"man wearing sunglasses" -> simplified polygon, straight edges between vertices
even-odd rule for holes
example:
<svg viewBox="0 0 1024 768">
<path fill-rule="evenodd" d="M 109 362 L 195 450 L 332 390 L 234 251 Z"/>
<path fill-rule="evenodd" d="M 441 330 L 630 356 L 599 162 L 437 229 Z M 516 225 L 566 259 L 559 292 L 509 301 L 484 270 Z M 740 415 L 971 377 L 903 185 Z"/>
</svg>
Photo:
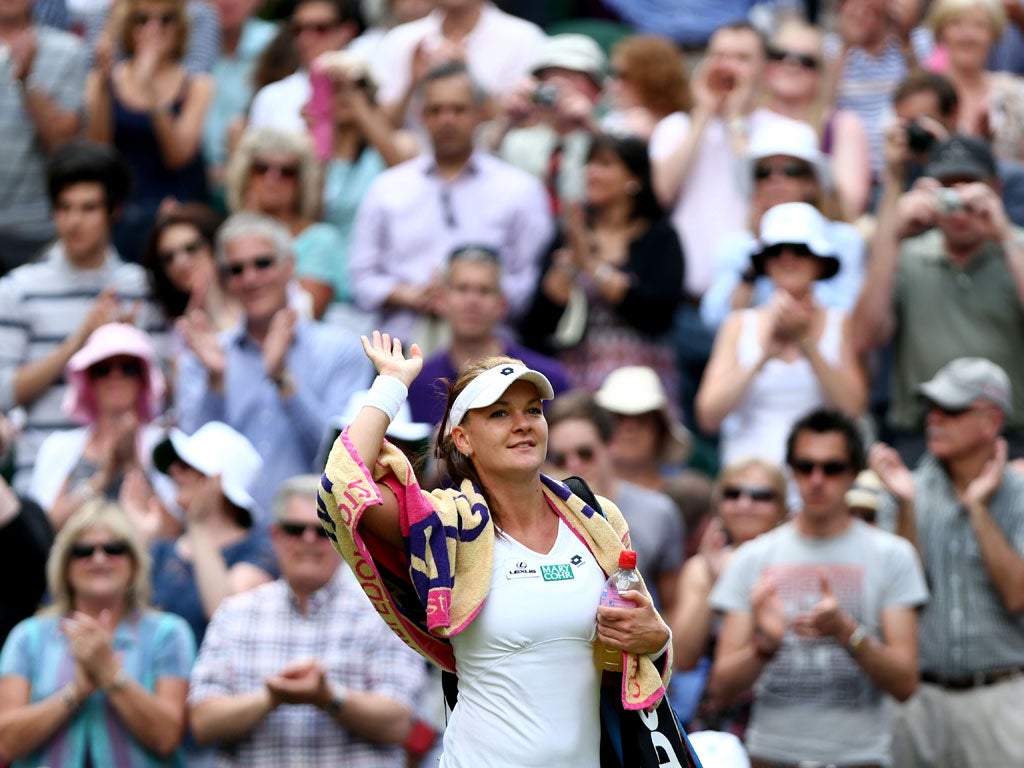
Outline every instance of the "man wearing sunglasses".
<svg viewBox="0 0 1024 768">
<path fill-rule="evenodd" d="M 799 492 L 801 507 L 790 521 L 738 548 L 709 596 L 712 606 L 724 614 L 708 691 L 723 703 L 756 684 L 756 694 L 745 741 L 753 768 L 796 768 L 807 765 L 852 768 L 876 768 L 893 765 L 889 741 L 890 727 L 886 694 L 902 701 L 912 695 L 918 683 L 916 611 L 929 597 L 923 574 L 912 546 L 904 539 L 853 518 L 844 497 L 864 463 L 863 447 L 856 423 L 835 411 L 817 410 L 796 422 L 787 441 L 787 462 Z"/>
<path fill-rule="evenodd" d="M 228 764 L 259 768 L 342 765 L 357 768 L 402 768 L 407 763 L 401 746 L 412 728 L 412 713 L 426 672 L 422 660 L 382 622 L 333 548 L 317 515 L 318 476 L 304 475 L 288 479 L 276 493 L 271 534 L 282 578 L 225 601 L 209 625 L 190 679 L 190 724 L 199 742 L 219 745 Z"/>
<path fill-rule="evenodd" d="M 894 764 L 903 768 L 955 768 L 1024 765 L 1024 743 L 1016 735 L 1024 732 L 1024 627 L 1024 478 L 1007 465 L 1007 444 L 999 435 L 1011 411 L 1012 389 L 1005 370 L 983 358 L 962 358 L 952 361 L 917 389 L 927 412 L 927 455 L 911 474 L 893 449 L 879 443 L 871 450 L 870 461 L 889 491 L 878 511 L 879 524 L 905 536 L 918 547 L 931 585 L 932 599 L 921 615 L 921 684 L 914 698 L 898 709 L 894 731 Z"/>
<path fill-rule="evenodd" d="M 202 313 L 189 313 L 180 325 L 189 350 L 179 359 L 176 407 L 181 428 L 189 435 L 209 421 L 223 421 L 245 436 L 254 445 L 264 462 L 264 472 L 252 492 L 260 508 L 269 510 L 275 488 L 287 478 L 309 470 L 317 454 L 327 417 L 342 412 L 353 392 L 365 388 L 372 371 L 356 337 L 300 318 L 290 303 L 294 265 L 290 232 L 274 219 L 246 211 L 231 216 L 218 231 L 215 254 L 229 292 L 242 306 L 241 324 L 218 336 Z"/>
<path fill-rule="evenodd" d="M 935 145 L 921 179 L 907 192 L 902 191 L 908 150 L 906 131 L 897 126 L 887 134 L 887 162 L 883 196 L 865 282 L 853 316 L 853 333 L 858 350 L 865 351 L 891 344 L 892 368 L 889 385 L 890 403 L 886 417 L 887 438 L 908 466 L 914 466 L 924 450 L 926 418 L 917 400 L 917 385 L 933 377 L 944 364 L 963 356 L 984 356 L 1005 370 L 1016 389 L 1024 390 L 1024 260 L 1024 229 L 1012 225 L 1000 198 L 996 163 L 987 141 L 958 133 Z M 1007 417 L 1004 434 L 1012 457 L 1024 455 L 1024 403 L 1017 402 Z"/>
</svg>

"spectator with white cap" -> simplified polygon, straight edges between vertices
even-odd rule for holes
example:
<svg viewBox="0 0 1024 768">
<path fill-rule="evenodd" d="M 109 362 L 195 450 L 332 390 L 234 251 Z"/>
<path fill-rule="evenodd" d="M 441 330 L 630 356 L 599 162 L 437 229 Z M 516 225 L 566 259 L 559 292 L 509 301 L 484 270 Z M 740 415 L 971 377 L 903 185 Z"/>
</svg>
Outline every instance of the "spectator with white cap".
<svg viewBox="0 0 1024 768">
<path fill-rule="evenodd" d="M 209 422 L 190 436 L 175 428 L 153 449 L 153 461 L 156 468 L 174 480 L 176 500 L 184 515 L 185 533 L 176 539 L 160 539 L 152 542 L 154 604 L 187 619 L 200 644 L 210 618 L 225 598 L 272 580 L 277 574 L 276 561 L 264 527 L 255 524 L 266 520 L 250 493 L 263 467 L 263 462 L 256 450 L 243 435 L 222 422 Z M 145 520 L 147 510 L 128 510 L 139 519 Z"/>
<path fill-rule="evenodd" d="M 1024 710 L 1018 705 L 1024 695 L 1024 541 L 1024 476 L 1007 468 L 1007 442 L 1000 435 L 1014 403 L 1008 373 L 991 361 L 977 356 L 954 359 L 916 389 L 927 408 L 927 453 L 913 473 L 908 470 L 895 450 L 881 443 L 873 447 L 868 460 L 888 489 L 878 513 L 879 525 L 906 536 L 918 548 L 928 579 L 932 599 L 920 614 L 921 683 L 915 696 L 896 710 L 893 738 L 893 764 L 905 768 L 964 768 L 981 765 L 1006 766 L 1024 764 L 1024 742 L 1006 736 L 1024 731 Z"/>
<path fill-rule="evenodd" d="M 810 204 L 823 212 L 830 207 L 833 180 L 827 156 L 818 148 L 818 136 L 810 124 L 795 121 L 788 125 L 771 124 L 755 132 L 745 155 L 736 166 L 738 181 L 751 206 L 749 226 L 730 233 L 719 240 L 713 281 L 701 300 L 700 308 L 701 318 L 709 328 L 717 329 L 732 310 L 760 306 L 767 302 L 776 289 L 768 277 L 754 273 L 749 257 L 764 212 L 777 205 L 799 202 Z M 863 282 L 866 245 L 864 238 L 857 228 L 843 221 L 828 219 L 825 224 L 825 235 L 841 265 L 837 274 L 815 282 L 813 290 L 816 298 L 823 306 L 851 311 Z"/>
<path fill-rule="evenodd" d="M 687 459 L 692 448 L 691 435 L 675 415 L 665 390 L 655 371 L 647 366 L 624 366 L 608 375 L 595 395 L 596 403 L 615 416 L 616 424 L 609 446 L 617 473 L 623 479 L 649 489 L 663 490 L 666 478 L 664 472 L 678 470 Z"/>
<path fill-rule="evenodd" d="M 150 452 L 160 437 L 161 429 L 151 422 L 162 413 L 165 383 L 151 340 L 144 332 L 126 323 L 108 323 L 91 332 L 82 348 L 71 357 L 65 369 L 66 389 L 63 404 L 64 413 L 82 427 L 51 433 L 42 444 L 33 471 L 28 494 L 47 511 L 52 527 L 58 531 L 70 515 L 95 495 L 115 500 L 123 493 L 137 492 L 149 484 L 145 474 L 150 465 Z"/>
<path fill-rule="evenodd" d="M 499 114 L 490 124 L 485 139 L 501 158 L 530 173 L 544 182 L 556 213 L 565 203 L 582 202 L 584 195 L 584 170 L 592 136 L 599 130 L 596 113 L 604 79 L 605 56 L 595 41 L 586 35 L 567 33 L 551 36 L 545 40 L 528 76 L 524 77 L 499 100 Z"/>
<path fill-rule="evenodd" d="M 720 329 L 694 405 L 698 422 L 706 432 L 721 431 L 720 456 L 723 465 L 754 456 L 782 465 L 785 455 L 785 438 L 796 419 L 817 406 L 831 405 L 851 417 L 858 417 L 866 404 L 866 379 L 853 349 L 848 316 L 840 310 L 821 307 L 811 291 L 814 281 L 835 275 L 841 266 L 826 235 L 826 219 L 812 206 L 805 203 L 788 203 L 771 208 L 761 220 L 759 248 L 751 254 L 751 266 L 757 274 L 766 274 L 778 288 L 770 301 L 762 307 L 732 312 Z"/>
</svg>

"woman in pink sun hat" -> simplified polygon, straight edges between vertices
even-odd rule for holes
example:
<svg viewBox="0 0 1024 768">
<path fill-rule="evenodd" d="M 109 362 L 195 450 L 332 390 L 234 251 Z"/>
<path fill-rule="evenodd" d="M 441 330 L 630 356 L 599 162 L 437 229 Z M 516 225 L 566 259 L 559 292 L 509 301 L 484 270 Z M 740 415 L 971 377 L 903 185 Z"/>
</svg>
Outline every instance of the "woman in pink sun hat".
<svg viewBox="0 0 1024 768">
<path fill-rule="evenodd" d="M 121 493 L 151 493 L 145 476 L 153 447 L 161 435 L 161 430 L 151 423 L 162 411 L 166 386 L 151 340 L 143 331 L 123 322 L 102 325 L 92 333 L 84 346 L 69 360 L 65 373 L 69 385 L 62 408 L 82 427 L 53 433 L 42 444 L 34 469 L 29 494 L 47 511 L 53 528 L 58 531 L 70 515 L 89 499 L 100 495 L 115 501 Z"/>
</svg>

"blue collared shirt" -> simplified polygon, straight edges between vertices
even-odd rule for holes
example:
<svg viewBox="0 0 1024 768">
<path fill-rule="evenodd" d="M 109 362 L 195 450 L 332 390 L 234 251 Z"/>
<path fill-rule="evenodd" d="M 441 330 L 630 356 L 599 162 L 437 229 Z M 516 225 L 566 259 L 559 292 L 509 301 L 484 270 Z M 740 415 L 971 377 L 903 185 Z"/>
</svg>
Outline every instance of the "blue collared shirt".
<svg viewBox="0 0 1024 768">
<path fill-rule="evenodd" d="M 267 375 L 260 346 L 246 333 L 243 325 L 223 333 L 220 338 L 227 359 L 223 393 L 214 392 L 208 385 L 208 372 L 190 351 L 181 356 L 177 381 L 177 401 L 179 424 L 189 435 L 206 422 L 217 420 L 227 423 L 251 441 L 265 462 L 257 484 L 250 491 L 264 514 L 259 522 L 267 523 L 271 503 L 278 487 L 284 480 L 299 474 L 318 473 L 322 468 L 313 466 L 326 426 L 332 417 L 342 413 L 352 393 L 370 385 L 372 369 L 356 336 L 342 336 L 336 329 L 300 320 L 296 325 L 294 339 L 286 355 L 286 367 L 294 382 L 294 392 L 284 399 Z"/>
</svg>

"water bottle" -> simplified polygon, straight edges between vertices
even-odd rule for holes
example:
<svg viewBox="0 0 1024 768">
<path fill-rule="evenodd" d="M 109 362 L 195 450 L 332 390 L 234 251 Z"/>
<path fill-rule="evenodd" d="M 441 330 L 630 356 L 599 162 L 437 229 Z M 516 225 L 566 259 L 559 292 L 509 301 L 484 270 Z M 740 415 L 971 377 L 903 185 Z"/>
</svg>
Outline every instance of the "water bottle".
<svg viewBox="0 0 1024 768">
<path fill-rule="evenodd" d="M 606 580 L 598 605 L 617 607 L 636 607 L 634 602 L 621 598 L 621 592 L 641 589 L 641 581 L 636 568 L 636 551 L 624 550 L 619 555 L 619 569 Z M 595 664 L 600 671 L 621 672 L 623 668 L 623 650 L 606 646 L 599 640 L 595 639 L 594 648 Z"/>
</svg>

